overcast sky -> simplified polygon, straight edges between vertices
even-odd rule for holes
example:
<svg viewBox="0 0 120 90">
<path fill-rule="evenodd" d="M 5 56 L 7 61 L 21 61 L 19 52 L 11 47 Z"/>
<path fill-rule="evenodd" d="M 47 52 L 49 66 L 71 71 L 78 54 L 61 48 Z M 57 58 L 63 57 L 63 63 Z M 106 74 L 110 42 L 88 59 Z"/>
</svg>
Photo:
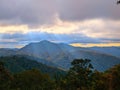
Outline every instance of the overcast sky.
<svg viewBox="0 0 120 90">
<path fill-rule="evenodd" d="M 117 0 L 0 0 L 0 47 L 12 47 L 12 48 L 16 47 L 20 47 L 25 45 L 31 42 L 37 42 L 43 40 L 48 40 L 56 42 L 62 42 L 71 44 L 72 43 L 120 43 L 120 5 L 116 4 Z"/>
</svg>

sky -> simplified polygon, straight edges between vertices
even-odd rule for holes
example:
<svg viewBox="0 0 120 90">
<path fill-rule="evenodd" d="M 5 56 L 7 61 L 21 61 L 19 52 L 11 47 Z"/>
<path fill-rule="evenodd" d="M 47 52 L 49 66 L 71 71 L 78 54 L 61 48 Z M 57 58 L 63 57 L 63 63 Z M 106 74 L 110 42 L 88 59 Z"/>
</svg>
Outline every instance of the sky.
<svg viewBox="0 0 120 90">
<path fill-rule="evenodd" d="M 116 4 L 117 0 L 0 0 L 0 48 L 20 48 L 32 42 L 38 42 L 42 40 L 48 40 L 54 42 L 63 43 L 67 43 L 74 46 L 81 46 L 85 47 L 98 46 L 120 46 L 120 5 Z"/>
</svg>

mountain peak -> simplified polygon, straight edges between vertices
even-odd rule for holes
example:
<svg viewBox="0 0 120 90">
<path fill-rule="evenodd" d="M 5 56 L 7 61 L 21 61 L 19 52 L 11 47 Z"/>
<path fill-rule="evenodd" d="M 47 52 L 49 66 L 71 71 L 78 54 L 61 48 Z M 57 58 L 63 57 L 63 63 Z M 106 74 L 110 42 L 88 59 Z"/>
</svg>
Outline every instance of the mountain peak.
<svg viewBox="0 0 120 90">
<path fill-rule="evenodd" d="M 45 45 L 46 46 L 47 45 L 52 46 L 50 45 L 55 45 L 57 44 L 47 40 L 42 40 L 44 41 L 41 41 L 37 44 L 41 45 Z"/>
<path fill-rule="evenodd" d="M 40 41 L 40 43 L 51 43 L 51 42 L 47 40 L 44 40 Z"/>
</svg>

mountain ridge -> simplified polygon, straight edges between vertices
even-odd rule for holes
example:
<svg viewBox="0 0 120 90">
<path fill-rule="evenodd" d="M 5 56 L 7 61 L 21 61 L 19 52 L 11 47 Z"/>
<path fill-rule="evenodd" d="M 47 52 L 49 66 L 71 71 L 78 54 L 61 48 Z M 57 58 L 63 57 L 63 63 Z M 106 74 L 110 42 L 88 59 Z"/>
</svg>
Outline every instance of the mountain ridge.
<svg viewBox="0 0 120 90">
<path fill-rule="evenodd" d="M 91 59 L 96 69 L 103 71 L 107 69 L 116 64 L 120 63 L 120 58 L 107 54 L 95 51 L 96 50 L 89 50 L 81 48 L 77 48 L 66 44 L 62 44 L 50 42 L 45 40 L 46 41 L 43 41 L 36 43 L 29 44 L 26 46 L 20 49 L 18 53 L 20 54 L 24 54 L 31 55 L 35 57 L 45 59 L 63 68 L 68 69 L 70 67 L 70 63 L 73 59 L 80 58 L 84 58 Z M 104 62 L 108 63 L 108 65 L 105 65 Z M 102 68 L 103 67 L 105 68 Z"/>
<path fill-rule="evenodd" d="M 27 58 L 26 56 L 12 55 L 14 56 L 6 56 L 0 57 L 0 62 L 3 62 L 5 66 L 5 68 L 9 70 L 10 72 L 15 73 L 21 72 L 26 70 L 37 69 L 44 73 L 46 73 L 50 75 L 54 75 L 60 73 L 65 73 L 65 71 L 63 71 L 63 70 L 59 68 L 46 65 L 42 63 L 35 61 L 37 60 Z"/>
<path fill-rule="evenodd" d="M 72 60 L 80 58 L 87 59 L 91 59 L 92 61 L 93 66 L 94 64 L 95 69 L 102 71 L 104 71 L 109 68 L 110 68 L 115 65 L 120 63 L 120 58 L 115 56 L 116 55 L 114 55 L 97 50 L 94 50 L 97 48 L 93 49 L 95 48 L 86 48 L 78 47 L 74 47 L 70 45 L 62 43 L 55 43 L 45 40 L 35 43 L 31 43 L 27 45 L 20 49 L 15 50 L 13 49 L 14 50 L 6 49 L 0 49 L 0 56 L 7 56 L 18 55 L 22 55 L 27 56 L 28 59 L 32 59 L 41 63 L 45 64 L 49 66 L 57 67 L 65 69 L 69 69 L 71 65 L 69 64 L 73 61 Z M 115 51 L 117 50 L 116 48 Z M 107 52 L 109 52 L 108 50 Z"/>
</svg>

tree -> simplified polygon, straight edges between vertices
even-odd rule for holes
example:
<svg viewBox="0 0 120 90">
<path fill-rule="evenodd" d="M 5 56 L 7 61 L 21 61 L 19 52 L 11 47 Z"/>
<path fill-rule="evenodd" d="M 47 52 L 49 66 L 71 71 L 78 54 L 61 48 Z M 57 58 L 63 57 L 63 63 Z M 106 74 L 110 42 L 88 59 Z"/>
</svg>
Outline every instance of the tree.
<svg viewBox="0 0 120 90">
<path fill-rule="evenodd" d="M 107 75 L 111 76 L 109 81 L 110 85 L 109 85 L 111 89 L 112 90 L 120 90 L 120 84 L 119 86 L 120 82 L 120 64 L 114 66 L 113 67 L 108 70 L 107 70 L 105 74 L 109 74 Z"/>
<path fill-rule="evenodd" d="M 0 90 L 9 90 L 10 84 L 13 79 L 12 75 L 8 72 L 9 71 L 5 69 L 4 64 L 3 62 L 0 62 Z"/>
<path fill-rule="evenodd" d="M 26 90 L 54 90 L 54 83 L 47 74 L 42 74 L 39 70 L 35 69 L 31 69 L 33 70 L 28 70 L 17 74 L 15 75 L 14 76 L 15 79 L 14 80 L 11 86 L 13 90 L 15 87 L 15 89 Z"/>
<path fill-rule="evenodd" d="M 91 79 L 91 76 L 93 71 L 93 67 L 91 63 L 89 62 L 92 60 L 86 59 L 76 59 L 72 61 L 71 64 L 72 66 L 69 71 L 67 77 L 68 82 L 67 82 L 71 89 L 68 90 L 78 90 L 76 89 L 80 90 L 84 90 L 83 89 L 89 90 L 90 83 Z"/>
<path fill-rule="evenodd" d="M 118 4 L 120 4 L 120 0 L 118 0 L 117 3 Z"/>
<path fill-rule="evenodd" d="M 92 76 L 93 80 L 92 83 L 93 83 L 92 87 L 93 85 L 93 90 L 120 90 L 120 84 L 119 86 L 120 82 L 120 64 L 118 65 L 116 65 L 114 66 L 108 70 L 104 72 L 101 72 L 95 71 Z"/>
<path fill-rule="evenodd" d="M 103 73 L 98 71 L 94 71 L 94 73 L 92 75 L 92 86 L 93 90 L 109 90 L 108 87 L 108 75 L 106 73 L 106 75 Z"/>
</svg>

